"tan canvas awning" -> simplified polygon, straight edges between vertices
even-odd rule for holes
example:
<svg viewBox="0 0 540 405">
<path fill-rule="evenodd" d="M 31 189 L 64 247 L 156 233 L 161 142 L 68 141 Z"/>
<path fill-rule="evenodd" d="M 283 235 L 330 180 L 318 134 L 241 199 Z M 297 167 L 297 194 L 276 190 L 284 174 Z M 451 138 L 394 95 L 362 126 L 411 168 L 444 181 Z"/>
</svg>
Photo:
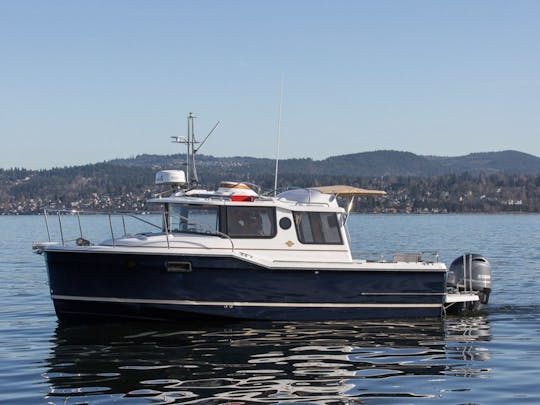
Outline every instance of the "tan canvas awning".
<svg viewBox="0 0 540 405">
<path fill-rule="evenodd" d="M 310 187 L 310 189 L 316 190 L 326 194 L 333 194 L 337 196 L 379 196 L 386 195 L 385 191 L 365 189 L 344 185 L 335 185 L 331 186 Z"/>
</svg>

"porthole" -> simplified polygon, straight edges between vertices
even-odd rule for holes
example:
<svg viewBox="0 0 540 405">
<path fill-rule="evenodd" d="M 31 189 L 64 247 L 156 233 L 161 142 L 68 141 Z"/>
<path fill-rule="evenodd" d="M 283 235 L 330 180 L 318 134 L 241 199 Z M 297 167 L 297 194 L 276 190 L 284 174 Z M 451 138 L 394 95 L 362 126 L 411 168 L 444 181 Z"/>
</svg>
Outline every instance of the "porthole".
<svg viewBox="0 0 540 405">
<path fill-rule="evenodd" d="M 280 219 L 279 224 L 281 228 L 285 230 L 290 228 L 292 224 L 291 220 L 287 217 L 284 217 Z"/>
</svg>

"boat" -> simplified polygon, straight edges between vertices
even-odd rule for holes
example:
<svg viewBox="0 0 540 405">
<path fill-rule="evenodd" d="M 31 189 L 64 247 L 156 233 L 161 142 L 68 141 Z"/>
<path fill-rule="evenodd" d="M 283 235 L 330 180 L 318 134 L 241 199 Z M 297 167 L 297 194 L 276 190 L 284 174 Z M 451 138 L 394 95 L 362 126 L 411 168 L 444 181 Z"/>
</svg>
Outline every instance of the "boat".
<svg viewBox="0 0 540 405">
<path fill-rule="evenodd" d="M 49 241 L 33 243 L 33 250 L 45 258 L 52 301 L 59 320 L 80 320 L 92 318 L 119 318 L 165 320 L 190 320 L 221 319 L 312 321 L 367 319 L 443 317 L 448 311 L 475 310 L 488 303 L 491 287 L 491 272 L 488 260 L 480 254 L 463 254 L 448 269 L 436 253 L 397 253 L 387 259 L 353 259 L 347 223 L 354 198 L 384 195 L 383 191 L 362 189 L 343 185 L 296 189 L 265 195 L 254 186 L 244 182 L 223 181 L 215 191 L 200 188 L 195 165 L 196 143 L 193 127 L 194 116 L 188 116 L 188 137 L 176 140 L 188 146 L 186 170 L 162 170 L 156 174 L 156 185 L 168 189 L 147 201 L 160 209 L 154 217 L 125 213 L 107 213 L 110 235 L 102 242 L 93 242 L 84 235 L 80 211 L 46 210 L 44 215 Z M 152 229 L 130 233 L 126 228 L 126 218 L 146 224 Z M 78 237 L 67 238 L 65 223 L 69 218 L 78 221 Z M 52 214 L 58 218 L 61 240 L 53 240 L 50 231 Z M 123 225 L 121 233 L 114 229 L 112 217 L 120 217 Z"/>
</svg>

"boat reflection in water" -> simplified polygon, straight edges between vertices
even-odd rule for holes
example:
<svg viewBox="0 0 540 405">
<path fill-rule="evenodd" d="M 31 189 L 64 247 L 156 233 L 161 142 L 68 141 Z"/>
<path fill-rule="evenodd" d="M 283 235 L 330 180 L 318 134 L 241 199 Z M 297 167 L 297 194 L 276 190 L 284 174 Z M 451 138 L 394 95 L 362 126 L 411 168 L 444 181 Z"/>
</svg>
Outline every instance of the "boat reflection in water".
<svg viewBox="0 0 540 405">
<path fill-rule="evenodd" d="M 484 316 L 406 322 L 401 320 L 315 323 L 243 323 L 179 327 L 175 325 L 150 323 L 118 323 L 77 326 L 63 325 L 57 328 L 45 376 L 50 387 L 46 399 L 57 403 L 67 401 L 112 401 L 172 403 L 247 403 L 260 402 L 347 403 L 383 399 L 392 403 L 434 397 L 461 400 L 472 377 L 486 377 L 490 373 L 485 364 L 491 353 L 482 345 L 491 339 L 489 324 Z"/>
</svg>

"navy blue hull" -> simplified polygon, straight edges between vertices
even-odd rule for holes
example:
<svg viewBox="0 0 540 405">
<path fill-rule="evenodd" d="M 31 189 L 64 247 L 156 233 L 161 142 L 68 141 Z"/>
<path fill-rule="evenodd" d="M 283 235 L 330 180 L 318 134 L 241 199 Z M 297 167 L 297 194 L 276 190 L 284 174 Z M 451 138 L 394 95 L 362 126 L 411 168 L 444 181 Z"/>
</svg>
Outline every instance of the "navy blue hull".
<svg viewBox="0 0 540 405">
<path fill-rule="evenodd" d="M 235 258 L 210 256 L 189 256 L 59 251 L 47 251 L 46 256 L 51 293 L 57 314 L 60 319 L 88 317 L 114 317 L 148 319 L 201 319 L 207 317 L 273 320 L 328 320 L 393 318 L 440 317 L 445 285 L 445 272 L 422 270 L 370 271 L 315 270 L 311 269 L 272 270 Z"/>
</svg>

